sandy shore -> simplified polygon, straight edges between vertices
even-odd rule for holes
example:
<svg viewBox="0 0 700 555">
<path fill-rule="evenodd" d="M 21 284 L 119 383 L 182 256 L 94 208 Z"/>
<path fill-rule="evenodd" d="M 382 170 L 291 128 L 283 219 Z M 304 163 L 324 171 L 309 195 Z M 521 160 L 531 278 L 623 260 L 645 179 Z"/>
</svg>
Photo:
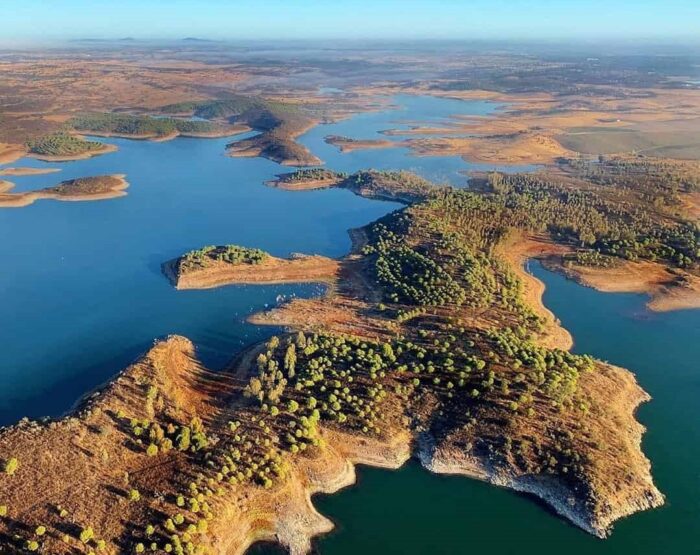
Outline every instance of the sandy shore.
<svg viewBox="0 0 700 555">
<path fill-rule="evenodd" d="M 47 174 L 52 173 L 59 172 L 62 170 L 59 168 L 41 168 L 19 167 L 13 167 L 0 170 L 0 175 L 11 176 L 26 176 Z"/>
<path fill-rule="evenodd" d="M 604 292 L 615 293 L 639 293 L 648 295 L 647 309 L 657 312 L 663 312 L 686 309 L 700 308 L 700 278 L 679 269 L 670 269 L 663 265 L 648 261 L 619 261 L 617 265 L 611 268 L 601 268 L 577 265 L 563 265 L 560 256 L 552 256 L 544 259 L 543 264 L 549 269 L 560 273 L 582 285 Z"/>
<path fill-rule="evenodd" d="M 27 151 L 26 152 L 26 147 L 22 145 L 6 143 L 0 143 L 0 164 L 4 164 L 11 163 L 25 156 Z"/>
<path fill-rule="evenodd" d="M 544 335 L 541 339 L 542 344 L 548 347 L 568 350 L 573 347 L 573 337 L 560 323 L 554 314 L 544 305 L 543 296 L 545 289 L 545 284 L 527 271 L 525 267 L 528 260 L 557 252 L 567 252 L 566 248 L 551 242 L 544 238 L 522 237 L 505 245 L 501 245 L 498 252 L 509 264 L 523 284 L 523 295 L 525 300 L 545 322 L 545 328 Z"/>
<path fill-rule="evenodd" d="M 567 247 L 554 243 L 543 237 L 524 237 L 500 247 L 500 254 L 511 263 L 512 268 L 523 282 L 525 298 L 531 306 L 535 307 L 537 312 L 552 324 L 547 331 L 547 345 L 567 349 L 571 348 L 573 341 L 569 333 L 561 327 L 553 313 L 546 308 L 542 301 L 545 285 L 524 269 L 528 259 L 540 259 L 547 269 L 560 273 L 582 285 L 604 292 L 617 293 L 641 293 L 650 296 L 646 307 L 653 311 L 660 312 L 687 309 L 700 308 L 700 278 L 679 269 L 670 270 L 664 265 L 648 261 L 628 261 L 620 260 L 617 265 L 611 268 L 600 268 L 577 265 L 563 265 L 561 255 L 571 251 Z"/>
</svg>

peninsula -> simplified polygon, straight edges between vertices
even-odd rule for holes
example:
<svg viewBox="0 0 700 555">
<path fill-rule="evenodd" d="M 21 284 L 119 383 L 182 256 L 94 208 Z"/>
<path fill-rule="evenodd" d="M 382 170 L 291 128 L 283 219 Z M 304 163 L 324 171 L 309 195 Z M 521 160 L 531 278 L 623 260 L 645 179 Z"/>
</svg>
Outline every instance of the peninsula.
<svg viewBox="0 0 700 555">
<path fill-rule="evenodd" d="M 186 114 L 208 119 L 227 121 L 246 126 L 260 132 L 255 136 L 230 143 L 227 148 L 230 155 L 240 157 L 264 157 L 284 165 L 293 166 L 311 166 L 318 165 L 322 162 L 294 139 L 319 123 L 294 104 L 267 100 L 262 98 L 237 95 L 230 95 L 226 99 L 184 102 L 163 107 L 162 112 L 170 114 Z"/>
<path fill-rule="evenodd" d="M 33 139 L 27 142 L 27 154 L 31 157 L 41 160 L 51 162 L 61 162 L 79 160 L 115 151 L 116 147 L 113 145 L 104 144 L 96 141 L 89 141 L 77 135 L 66 132 L 58 132 Z"/>
</svg>

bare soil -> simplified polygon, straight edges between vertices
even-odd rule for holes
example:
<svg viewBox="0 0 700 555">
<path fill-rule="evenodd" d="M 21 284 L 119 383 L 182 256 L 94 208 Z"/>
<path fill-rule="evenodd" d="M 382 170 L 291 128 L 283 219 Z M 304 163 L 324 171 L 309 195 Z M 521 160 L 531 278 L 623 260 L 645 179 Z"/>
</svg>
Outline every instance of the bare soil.
<svg viewBox="0 0 700 555">
<path fill-rule="evenodd" d="M 255 283 L 260 284 L 292 283 L 311 282 L 335 282 L 339 269 L 338 261 L 320 256 L 299 255 L 289 259 L 282 259 L 269 256 L 262 262 L 258 264 L 232 264 L 221 261 L 208 261 L 206 267 L 184 273 L 177 273 L 176 266 L 173 261 L 164 264 L 164 271 L 177 289 L 204 289 L 233 284 Z"/>
</svg>

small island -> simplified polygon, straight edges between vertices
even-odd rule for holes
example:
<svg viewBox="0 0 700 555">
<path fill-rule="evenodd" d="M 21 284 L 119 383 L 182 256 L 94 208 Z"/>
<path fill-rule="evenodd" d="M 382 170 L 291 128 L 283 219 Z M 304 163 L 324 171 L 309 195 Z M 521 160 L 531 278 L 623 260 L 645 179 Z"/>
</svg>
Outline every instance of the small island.
<svg viewBox="0 0 700 555">
<path fill-rule="evenodd" d="M 63 181 L 56 186 L 33 191 L 10 193 L 15 184 L 5 181 L 0 181 L 0 208 L 26 207 L 38 200 L 46 199 L 62 201 L 90 201 L 116 198 L 128 194 L 124 191 L 129 185 L 124 174 L 113 174 L 115 175 L 94 176 Z"/>
<path fill-rule="evenodd" d="M 189 252 L 177 259 L 168 262 L 163 265 L 163 271 L 177 289 L 205 289 L 224 285 L 249 283 L 266 284 L 291 282 L 295 283 L 306 282 L 332 282 L 337 275 L 339 266 L 337 262 L 326 257 L 295 254 L 289 259 L 276 258 L 258 249 L 251 249 L 235 245 L 224 246 L 210 246 Z"/>
<path fill-rule="evenodd" d="M 276 179 L 267 183 L 270 186 L 287 190 L 297 191 L 329 188 L 334 187 L 348 190 L 360 196 L 377 200 L 385 200 L 399 202 L 407 204 L 425 199 L 429 196 L 437 194 L 442 188 L 410 172 L 402 171 L 387 171 L 363 170 L 350 175 L 319 168 L 305 169 L 278 175 Z"/>
<path fill-rule="evenodd" d="M 59 172 L 62 170 L 59 168 L 42 168 L 20 167 L 11 167 L 0 170 L 0 176 L 18 176 L 39 175 Z"/>
<path fill-rule="evenodd" d="M 398 146 L 398 144 L 392 141 L 384 139 L 356 139 L 334 135 L 325 136 L 325 143 L 336 146 L 342 153 L 351 152 L 355 150 L 368 149 L 392 148 Z"/>
</svg>

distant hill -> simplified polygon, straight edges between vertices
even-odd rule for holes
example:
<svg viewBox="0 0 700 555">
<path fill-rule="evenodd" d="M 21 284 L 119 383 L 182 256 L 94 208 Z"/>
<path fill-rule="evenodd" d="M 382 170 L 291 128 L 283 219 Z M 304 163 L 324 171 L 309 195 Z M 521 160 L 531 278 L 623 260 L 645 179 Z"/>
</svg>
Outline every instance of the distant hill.
<svg viewBox="0 0 700 555">
<path fill-rule="evenodd" d="M 132 42 L 136 40 L 135 38 L 131 37 L 125 37 L 120 39 L 104 38 L 85 38 L 71 39 L 70 42 L 89 42 L 93 43 L 98 42 L 102 43 L 103 42 Z"/>
</svg>

